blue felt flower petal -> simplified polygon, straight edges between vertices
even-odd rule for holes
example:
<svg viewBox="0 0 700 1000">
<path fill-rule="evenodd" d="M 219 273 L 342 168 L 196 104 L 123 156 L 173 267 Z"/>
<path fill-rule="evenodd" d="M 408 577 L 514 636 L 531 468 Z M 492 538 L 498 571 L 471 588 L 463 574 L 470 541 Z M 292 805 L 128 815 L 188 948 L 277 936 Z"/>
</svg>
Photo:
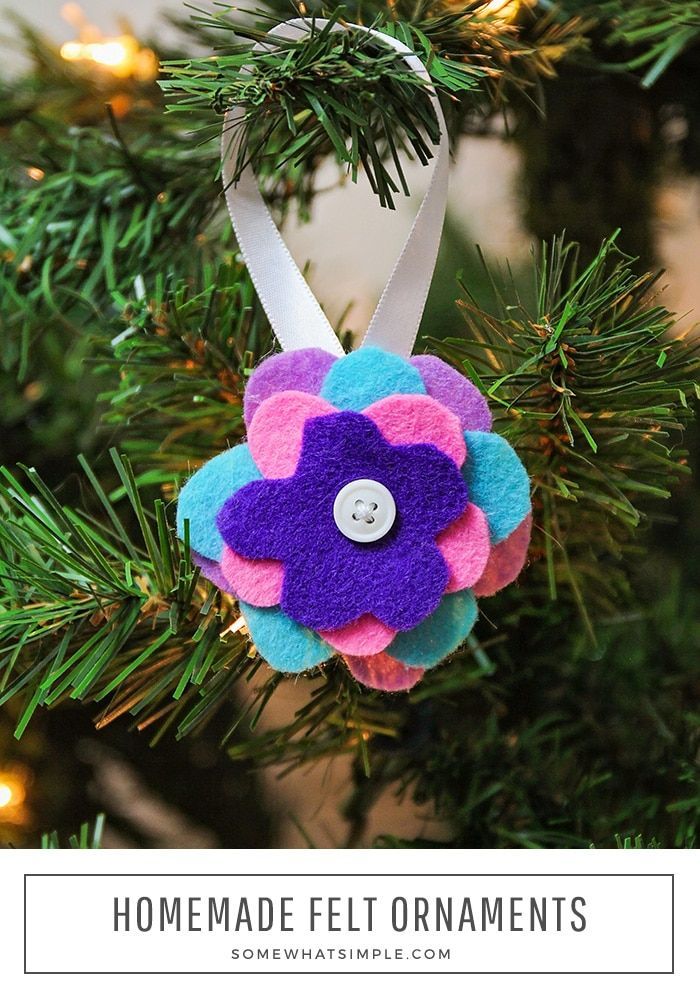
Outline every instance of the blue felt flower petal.
<svg viewBox="0 0 700 1000">
<path fill-rule="evenodd" d="M 209 461 L 189 479 L 179 494 L 176 520 L 178 537 L 184 538 L 184 522 L 187 518 L 190 523 L 190 546 L 197 552 L 208 559 L 220 560 L 223 542 L 216 525 L 216 516 L 227 499 L 241 487 L 254 480 L 263 478 L 246 445 L 242 444 L 224 452 Z"/>
<path fill-rule="evenodd" d="M 376 347 L 363 347 L 336 361 L 326 376 L 321 389 L 321 396 L 339 409 L 360 411 L 375 402 L 393 394 L 428 394 L 418 370 L 405 359 Z"/>
<path fill-rule="evenodd" d="M 462 590 L 445 596 L 436 610 L 412 630 L 399 633 L 388 647 L 385 652 L 409 666 L 427 668 L 433 667 L 456 649 L 465 639 L 475 624 L 478 612 L 476 601 L 471 590 Z"/>
<path fill-rule="evenodd" d="M 246 620 L 253 641 L 262 658 L 268 662 L 270 666 L 279 671 L 287 673 L 298 673 L 320 664 L 334 655 L 333 650 L 316 633 L 287 617 L 279 607 L 266 608 L 256 607 L 239 601 L 239 606 Z"/>
<path fill-rule="evenodd" d="M 516 453 L 503 437 L 494 433 L 471 431 L 464 434 L 467 446 L 467 460 L 462 470 L 468 486 L 470 500 L 485 512 L 489 525 L 492 544 L 496 544 L 510 535 L 531 510 L 530 485 L 526 471 Z"/>
</svg>

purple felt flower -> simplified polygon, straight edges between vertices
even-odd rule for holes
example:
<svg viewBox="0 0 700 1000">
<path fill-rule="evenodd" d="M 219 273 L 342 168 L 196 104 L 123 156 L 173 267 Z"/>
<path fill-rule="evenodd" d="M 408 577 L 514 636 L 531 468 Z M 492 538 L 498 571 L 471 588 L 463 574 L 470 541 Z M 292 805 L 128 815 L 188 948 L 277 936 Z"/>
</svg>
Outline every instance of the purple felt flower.
<svg viewBox="0 0 700 1000">
<path fill-rule="evenodd" d="M 294 474 L 286 478 L 251 481 L 226 501 L 217 518 L 217 525 L 225 544 L 247 559 L 279 560 L 285 566 L 280 608 L 297 622 L 320 631 L 339 628 L 369 613 L 394 630 L 410 630 L 437 607 L 448 583 L 449 571 L 435 538 L 464 512 L 468 502 L 467 486 L 455 462 L 432 444 L 390 445 L 372 420 L 359 412 L 343 411 L 308 419 L 303 432 L 301 454 Z M 385 485 L 395 500 L 398 513 L 390 531 L 369 547 L 340 533 L 334 519 L 334 499 L 349 481 L 374 480 Z"/>
</svg>

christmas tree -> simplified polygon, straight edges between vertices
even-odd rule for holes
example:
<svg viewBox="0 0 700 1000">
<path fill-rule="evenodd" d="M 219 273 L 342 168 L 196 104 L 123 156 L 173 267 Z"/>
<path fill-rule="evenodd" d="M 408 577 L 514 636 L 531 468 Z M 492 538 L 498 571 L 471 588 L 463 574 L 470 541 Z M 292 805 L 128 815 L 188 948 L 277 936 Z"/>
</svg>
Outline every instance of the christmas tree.
<svg viewBox="0 0 700 1000">
<path fill-rule="evenodd" d="M 0 253 L 3 467 L 0 489 L 0 764 L 0 783 L 21 813 L 30 773 L 38 788 L 56 784 L 55 747 L 67 747 L 71 729 L 83 738 L 78 764 L 67 766 L 61 816 L 89 807 L 81 791 L 90 767 L 116 753 L 132 760 L 164 799 L 188 810 L 174 770 L 205 759 L 200 804 L 188 814 L 226 839 L 228 823 L 215 828 L 222 787 L 239 819 L 235 846 L 274 844 L 275 809 L 260 792 L 260 779 L 342 759 L 350 764 L 341 804 L 345 846 L 574 847 L 623 845 L 693 847 L 700 810 L 698 776 L 700 659 L 697 497 L 690 474 L 698 353 L 689 323 L 664 305 L 652 225 L 655 188 L 662 168 L 698 174 L 697 86 L 700 29 L 696 5 L 677 1 L 406 3 L 319 6 L 271 4 L 262 12 L 204 11 L 175 22 L 183 42 L 175 52 L 124 33 L 110 40 L 86 34 L 58 49 L 25 24 L 20 32 L 31 66 L 17 79 L 0 81 Z M 250 372 L 275 343 L 227 222 L 219 174 L 222 115 L 235 104 L 245 108 L 245 156 L 279 220 L 314 217 L 330 162 L 338 180 L 368 178 L 381 214 L 411 195 L 411 161 L 429 165 L 438 136 L 427 87 L 390 48 L 363 32 L 329 28 L 359 22 L 405 43 L 423 60 L 441 100 L 457 162 L 464 137 L 499 133 L 521 151 L 524 217 L 535 238 L 531 269 L 479 257 L 450 223 L 416 351 L 437 353 L 487 395 L 498 429 L 516 449 L 531 475 L 534 528 L 527 566 L 517 584 L 482 603 L 481 619 L 463 647 L 412 691 L 390 695 L 366 690 L 335 660 L 297 680 L 270 670 L 249 640 L 235 600 L 206 581 L 174 528 L 177 493 L 202 462 L 243 439 L 242 396 Z M 401 821 L 376 830 L 369 817 L 387 795 L 435 820 L 434 839 L 405 838 Z M 309 35 L 273 47 L 253 48 L 281 19 L 309 18 Z M 1 812 L 5 841 L 33 828 Z M 125 824 L 128 810 L 107 807 L 107 828 Z M 300 835 L 313 846 L 323 834 L 307 821 Z M 336 330 L 349 345 L 355 332 L 341 314 Z"/>
</svg>

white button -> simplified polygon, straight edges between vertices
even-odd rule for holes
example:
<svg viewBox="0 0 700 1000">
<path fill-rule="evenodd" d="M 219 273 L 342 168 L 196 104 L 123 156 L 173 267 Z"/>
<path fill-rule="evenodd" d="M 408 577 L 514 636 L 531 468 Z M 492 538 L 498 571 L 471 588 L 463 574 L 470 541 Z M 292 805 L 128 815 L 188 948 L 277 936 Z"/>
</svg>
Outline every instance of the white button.
<svg viewBox="0 0 700 1000">
<path fill-rule="evenodd" d="M 345 536 L 354 541 L 365 543 L 375 541 L 385 536 L 393 525 L 396 515 L 396 506 L 392 494 L 384 485 L 373 480 L 363 479 L 350 482 L 340 490 L 334 501 L 333 512 L 336 525 Z"/>
</svg>

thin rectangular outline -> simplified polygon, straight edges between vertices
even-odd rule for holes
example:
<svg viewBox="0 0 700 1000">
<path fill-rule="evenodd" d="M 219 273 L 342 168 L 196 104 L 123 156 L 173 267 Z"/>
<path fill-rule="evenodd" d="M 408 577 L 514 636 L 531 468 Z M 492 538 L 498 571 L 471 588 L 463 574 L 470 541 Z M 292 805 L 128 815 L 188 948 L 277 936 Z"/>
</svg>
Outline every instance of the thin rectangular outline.
<svg viewBox="0 0 700 1000">
<path fill-rule="evenodd" d="M 141 877 L 145 873 L 39 873 L 24 873 L 23 881 L 24 909 L 23 949 L 24 953 L 24 975 L 250 975 L 520 975 L 675 975 L 675 873 L 669 873 L 479 873 L 452 873 L 457 877 L 499 878 L 506 876 L 516 878 L 548 877 L 595 878 L 663 878 L 671 880 L 671 970 L 633 970 L 598 971 L 594 970 L 537 971 L 457 970 L 370 971 L 366 970 L 294 970 L 265 971 L 247 970 L 218 971 L 130 970 L 72 971 L 68 970 L 54 971 L 47 970 L 27 971 L 27 879 L 33 877 L 42 878 Z M 176 878 L 198 877 L 203 873 L 193 872 L 181 873 L 152 873 L 155 877 Z M 319 877 L 350 877 L 355 878 L 372 877 L 366 873 L 325 873 Z M 399 878 L 422 877 L 427 873 L 390 873 Z M 234 878 L 243 873 L 215 873 L 218 878 Z M 246 873 L 255 877 L 268 877 L 271 873 Z M 288 873 L 290 877 L 305 877 L 306 873 Z"/>
</svg>

